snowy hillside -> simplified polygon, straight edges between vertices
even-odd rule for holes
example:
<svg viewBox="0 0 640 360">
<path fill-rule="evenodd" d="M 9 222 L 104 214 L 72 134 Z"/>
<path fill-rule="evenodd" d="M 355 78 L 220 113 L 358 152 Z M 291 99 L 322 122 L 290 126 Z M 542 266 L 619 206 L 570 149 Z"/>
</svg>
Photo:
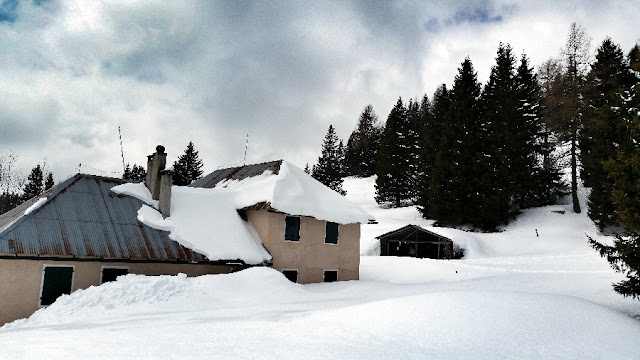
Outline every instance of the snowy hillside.
<svg viewBox="0 0 640 360">
<path fill-rule="evenodd" d="M 411 223 L 423 226 L 449 237 L 467 250 L 463 260 L 439 260 L 361 256 L 361 281 L 306 285 L 292 284 L 274 269 L 255 268 L 228 275 L 211 275 L 194 278 L 179 276 L 150 277 L 129 275 L 115 282 L 76 292 L 39 311 L 29 319 L 17 321 L 0 328 L 0 344 L 3 358 L 40 358 L 59 359 L 96 358 L 345 359 L 640 359 L 640 319 L 640 302 L 622 298 L 611 290 L 611 282 L 621 279 L 587 244 L 585 234 L 601 237 L 584 214 L 559 214 L 551 210 L 570 210 L 562 205 L 528 210 L 500 233 L 486 234 L 430 227 L 431 222 L 422 220 L 415 208 L 379 209 L 373 200 L 373 179 L 347 179 L 344 186 L 350 198 L 376 217 L 380 224 L 363 225 L 361 244 L 363 253 L 371 254 L 376 248 L 375 236 Z"/>
</svg>

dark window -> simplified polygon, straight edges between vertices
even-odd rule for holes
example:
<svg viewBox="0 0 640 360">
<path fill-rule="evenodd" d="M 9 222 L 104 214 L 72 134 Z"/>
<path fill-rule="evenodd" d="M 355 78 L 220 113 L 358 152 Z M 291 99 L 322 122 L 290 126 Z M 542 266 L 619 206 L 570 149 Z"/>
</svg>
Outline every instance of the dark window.
<svg viewBox="0 0 640 360">
<path fill-rule="evenodd" d="M 71 292 L 73 273 L 73 267 L 59 267 L 49 266 L 44 268 L 44 273 L 41 300 L 40 302 L 42 306 L 53 304 L 57 298 L 64 294 L 70 294 Z"/>
<path fill-rule="evenodd" d="M 115 281 L 117 277 L 123 275 L 127 275 L 128 273 L 128 269 L 124 268 L 103 268 L 102 273 L 102 283 L 111 282 L 111 281 Z"/>
<path fill-rule="evenodd" d="M 298 270 L 283 270 L 282 272 L 286 278 L 292 282 L 297 283 L 298 274 Z"/>
<path fill-rule="evenodd" d="M 286 221 L 285 230 L 285 240 L 288 241 L 296 241 L 296 242 L 300 240 L 300 217 L 286 216 L 285 223 Z"/>
<path fill-rule="evenodd" d="M 338 244 L 338 224 L 333 222 L 326 222 L 326 228 L 325 243 L 328 244 Z"/>
<path fill-rule="evenodd" d="M 336 270 L 325 270 L 324 273 L 324 282 L 334 282 L 338 280 L 338 271 Z"/>
</svg>

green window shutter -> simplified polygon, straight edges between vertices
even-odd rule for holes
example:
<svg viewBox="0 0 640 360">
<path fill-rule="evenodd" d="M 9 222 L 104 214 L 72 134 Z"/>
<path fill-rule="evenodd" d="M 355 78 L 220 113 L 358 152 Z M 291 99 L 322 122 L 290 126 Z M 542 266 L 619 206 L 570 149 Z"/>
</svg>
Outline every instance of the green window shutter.
<svg viewBox="0 0 640 360">
<path fill-rule="evenodd" d="M 52 304 L 59 297 L 64 294 L 70 294 L 71 290 L 73 274 L 73 267 L 45 267 L 44 272 L 43 285 L 42 289 L 41 304 L 43 306 Z"/>
<path fill-rule="evenodd" d="M 326 228 L 325 243 L 328 244 L 338 244 L 338 229 L 339 225 L 337 223 L 333 222 L 326 222 Z"/>
<path fill-rule="evenodd" d="M 286 221 L 285 228 L 285 240 L 290 241 L 300 241 L 300 217 L 286 216 L 285 223 Z"/>
</svg>

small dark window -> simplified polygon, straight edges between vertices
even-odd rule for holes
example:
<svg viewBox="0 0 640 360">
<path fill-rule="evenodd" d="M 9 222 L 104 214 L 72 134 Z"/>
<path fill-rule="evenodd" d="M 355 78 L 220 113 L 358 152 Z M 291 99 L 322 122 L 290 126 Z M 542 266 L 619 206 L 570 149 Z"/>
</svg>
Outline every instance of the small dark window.
<svg viewBox="0 0 640 360">
<path fill-rule="evenodd" d="M 326 222 L 326 228 L 325 243 L 328 244 L 338 244 L 338 224 L 333 222 Z"/>
<path fill-rule="evenodd" d="M 128 269 L 124 268 L 103 268 L 102 273 L 102 283 L 110 282 L 116 280 L 118 276 L 125 275 L 129 274 L 128 273 Z"/>
<path fill-rule="evenodd" d="M 324 273 L 324 282 L 333 282 L 338 281 L 338 271 L 336 270 L 325 270 Z"/>
<path fill-rule="evenodd" d="M 59 297 L 64 294 L 70 294 L 71 292 L 73 275 L 73 267 L 66 267 L 48 266 L 44 268 L 44 274 L 42 288 L 42 292 L 40 304 L 44 306 L 52 304 Z"/>
<path fill-rule="evenodd" d="M 297 283 L 298 275 L 298 270 L 283 270 L 282 272 L 286 278 L 292 282 Z"/>
<path fill-rule="evenodd" d="M 285 241 L 294 241 L 296 242 L 300 240 L 300 217 L 286 216 L 285 223 L 286 221 L 285 230 Z"/>
</svg>

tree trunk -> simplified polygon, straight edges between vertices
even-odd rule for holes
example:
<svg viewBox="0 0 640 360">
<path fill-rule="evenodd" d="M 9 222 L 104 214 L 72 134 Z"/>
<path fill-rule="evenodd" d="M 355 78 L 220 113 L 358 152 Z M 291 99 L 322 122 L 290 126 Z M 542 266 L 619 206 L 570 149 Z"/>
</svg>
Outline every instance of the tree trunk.
<svg viewBox="0 0 640 360">
<path fill-rule="evenodd" d="M 573 211 L 580 214 L 581 210 L 577 194 L 577 156 L 576 152 L 577 144 L 577 129 L 573 128 L 571 136 L 571 187 L 573 207 Z"/>
</svg>

